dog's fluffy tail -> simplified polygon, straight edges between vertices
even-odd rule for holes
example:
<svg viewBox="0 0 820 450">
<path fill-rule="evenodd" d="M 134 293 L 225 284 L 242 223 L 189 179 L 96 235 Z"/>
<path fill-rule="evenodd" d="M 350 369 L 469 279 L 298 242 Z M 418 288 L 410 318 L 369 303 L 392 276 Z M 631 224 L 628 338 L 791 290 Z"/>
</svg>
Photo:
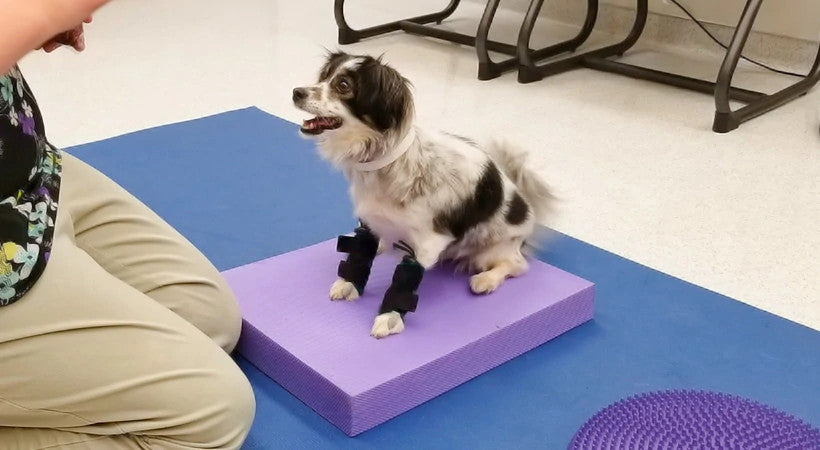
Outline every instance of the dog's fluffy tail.
<svg viewBox="0 0 820 450">
<path fill-rule="evenodd" d="M 512 180 L 525 200 L 532 208 L 538 222 L 543 223 L 548 217 L 553 208 L 555 198 L 546 182 L 529 164 L 530 156 L 525 150 L 511 145 L 505 142 L 495 141 L 488 145 L 488 154 L 506 175 Z"/>
</svg>

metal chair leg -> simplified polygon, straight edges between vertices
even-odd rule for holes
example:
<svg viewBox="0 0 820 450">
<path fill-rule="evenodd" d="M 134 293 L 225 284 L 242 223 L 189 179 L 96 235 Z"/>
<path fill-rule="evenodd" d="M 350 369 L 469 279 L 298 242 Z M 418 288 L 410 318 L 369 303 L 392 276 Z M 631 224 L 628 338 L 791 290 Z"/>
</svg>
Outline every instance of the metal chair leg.
<svg viewBox="0 0 820 450">
<path fill-rule="evenodd" d="M 383 34 L 402 29 L 401 25 L 404 21 L 416 24 L 424 24 L 434 22 L 440 23 L 455 12 L 461 0 L 451 0 L 447 7 L 438 12 L 396 21 L 383 24 L 362 29 L 354 29 L 349 26 L 344 15 L 344 6 L 345 0 L 335 0 L 334 7 L 334 12 L 335 18 L 338 28 L 338 40 L 340 45 L 349 44 L 357 42 L 362 39 Z"/>
<path fill-rule="evenodd" d="M 431 22 L 440 23 L 454 12 L 461 0 L 452 0 L 448 6 L 440 12 L 392 22 L 363 29 L 357 30 L 351 28 L 346 21 L 343 8 L 345 0 L 335 0 L 335 16 L 339 31 L 339 44 L 355 43 L 361 39 L 394 31 L 401 30 L 411 34 L 430 37 L 469 46 L 476 46 L 479 59 L 479 79 L 486 79 L 495 78 L 505 71 L 515 68 L 517 59 L 513 58 L 497 63 L 493 62 L 489 56 L 489 50 L 515 57 L 517 50 L 515 45 L 489 40 L 488 35 L 498 7 L 500 0 L 488 0 L 479 26 L 475 36 L 424 25 Z"/>
<path fill-rule="evenodd" d="M 514 68 L 520 64 L 520 49 L 522 45 L 526 50 L 527 57 L 537 61 L 544 58 L 575 50 L 579 46 L 584 43 L 591 33 L 597 17 L 597 0 L 588 0 L 589 5 L 585 22 L 578 34 L 573 38 L 563 42 L 535 50 L 529 48 L 529 37 L 523 45 L 521 41 L 521 33 L 519 33 L 519 41 L 513 53 L 516 57 L 497 62 L 493 61 L 488 51 L 493 49 L 487 45 L 489 31 L 500 0 L 489 0 L 477 32 L 476 41 L 476 46 L 479 62 L 478 79 L 486 80 L 498 77 L 501 73 Z M 522 29 L 526 29 L 528 35 L 532 33 L 535 23 L 535 19 L 529 22 L 525 19 Z"/>
<path fill-rule="evenodd" d="M 478 80 L 487 80 L 495 78 L 501 75 L 504 71 L 509 70 L 515 67 L 516 61 L 515 57 L 509 58 L 500 62 L 494 62 L 489 55 L 488 40 L 489 32 L 500 2 L 500 0 L 489 0 L 486 6 L 477 30 L 475 44 L 479 64 L 478 69 Z"/>
<path fill-rule="evenodd" d="M 729 103 L 731 84 L 735 72 L 747 40 L 751 32 L 763 0 L 747 0 L 736 30 L 728 49 L 717 78 L 714 92 L 716 109 L 713 125 L 713 131 L 720 133 L 726 133 L 735 129 L 742 123 L 763 114 L 805 94 L 820 81 L 820 46 L 812 68 L 805 78 L 794 84 L 773 94 L 760 96 L 736 111 L 732 110 Z"/>
<path fill-rule="evenodd" d="M 588 39 L 592 32 L 596 23 L 598 14 L 598 0 L 587 0 L 587 12 L 584 24 L 577 35 L 573 38 L 566 41 L 538 51 L 533 51 L 529 49 L 532 34 L 543 4 L 543 0 L 532 0 L 525 16 L 518 38 L 518 52 L 519 66 L 529 67 L 535 67 L 536 61 L 555 54 L 568 51 L 573 52 Z"/>
<path fill-rule="evenodd" d="M 625 39 L 619 43 L 557 61 L 549 62 L 540 66 L 536 64 L 532 57 L 528 57 L 524 44 L 529 42 L 532 31 L 531 26 L 523 27 L 519 39 L 519 58 L 520 62 L 518 79 L 522 84 L 540 80 L 547 76 L 552 75 L 585 66 L 585 61 L 589 58 L 605 58 L 616 55 L 621 56 L 634 45 L 640 37 L 645 27 L 648 15 L 648 0 L 637 0 L 637 7 L 635 19 L 633 26 Z M 540 11 L 543 0 L 533 0 L 525 18 L 525 24 L 534 23 Z M 589 23 L 589 13 L 593 5 L 591 0 L 588 4 L 588 18 L 587 23 Z M 594 9 L 597 15 L 597 0 Z"/>
</svg>

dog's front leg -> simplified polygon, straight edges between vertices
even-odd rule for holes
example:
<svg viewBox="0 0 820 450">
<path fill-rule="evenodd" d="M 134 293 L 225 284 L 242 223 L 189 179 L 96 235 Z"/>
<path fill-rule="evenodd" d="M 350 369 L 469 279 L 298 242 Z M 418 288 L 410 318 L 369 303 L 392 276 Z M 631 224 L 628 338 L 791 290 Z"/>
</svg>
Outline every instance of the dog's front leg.
<svg viewBox="0 0 820 450">
<path fill-rule="evenodd" d="M 415 312 L 418 300 L 417 291 L 426 270 L 432 268 L 438 261 L 441 254 L 453 240 L 451 237 L 436 234 L 430 236 L 426 239 L 417 241 L 421 243 L 414 248 L 404 244 L 396 247 L 408 253 L 397 267 L 394 273 L 391 285 L 386 292 L 377 317 L 375 319 L 371 332 L 371 337 L 382 338 L 394 334 L 398 334 L 404 330 L 404 317 L 407 312 Z"/>
<path fill-rule="evenodd" d="M 379 239 L 366 224 L 361 223 L 352 236 L 340 236 L 337 242 L 337 251 L 348 254 L 346 260 L 340 262 L 338 270 L 338 278 L 330 288 L 330 299 L 335 300 L 344 299 L 350 301 L 355 300 L 363 293 L 369 277 L 373 261 L 378 253 L 380 245 Z"/>
</svg>

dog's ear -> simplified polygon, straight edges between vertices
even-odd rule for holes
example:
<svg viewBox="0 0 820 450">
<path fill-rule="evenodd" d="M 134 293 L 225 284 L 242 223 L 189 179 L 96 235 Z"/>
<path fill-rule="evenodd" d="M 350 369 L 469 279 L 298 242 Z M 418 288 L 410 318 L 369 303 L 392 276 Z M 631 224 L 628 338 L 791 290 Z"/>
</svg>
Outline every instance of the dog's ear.
<svg viewBox="0 0 820 450">
<path fill-rule="evenodd" d="M 356 94 L 353 100 L 354 112 L 363 120 L 378 130 L 383 132 L 398 127 L 412 111 L 412 97 L 409 82 L 394 69 L 376 59 L 367 57 L 359 67 L 356 73 Z"/>
<path fill-rule="evenodd" d="M 320 71 L 319 78 L 320 82 L 325 80 L 334 74 L 337 68 L 344 62 L 351 58 L 350 55 L 342 51 L 334 51 L 326 50 L 326 54 L 325 63 Z"/>
<path fill-rule="evenodd" d="M 332 50 L 325 48 L 326 54 L 326 59 L 329 60 L 338 57 L 342 57 L 346 59 L 350 57 L 351 57 L 351 55 L 340 49 Z"/>
</svg>

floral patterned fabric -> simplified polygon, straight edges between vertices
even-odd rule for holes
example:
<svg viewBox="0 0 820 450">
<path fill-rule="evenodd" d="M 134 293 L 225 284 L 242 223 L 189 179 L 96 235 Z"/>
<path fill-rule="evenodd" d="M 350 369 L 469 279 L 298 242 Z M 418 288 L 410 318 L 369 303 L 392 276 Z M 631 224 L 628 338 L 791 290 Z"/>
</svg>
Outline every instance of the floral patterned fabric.
<svg viewBox="0 0 820 450">
<path fill-rule="evenodd" d="M 61 173 L 61 156 L 59 151 L 48 143 L 39 109 L 29 87 L 18 68 L 14 67 L 7 74 L 0 76 L 0 308 L 20 299 L 36 281 L 42 273 L 50 255 L 58 204 Z"/>
</svg>

